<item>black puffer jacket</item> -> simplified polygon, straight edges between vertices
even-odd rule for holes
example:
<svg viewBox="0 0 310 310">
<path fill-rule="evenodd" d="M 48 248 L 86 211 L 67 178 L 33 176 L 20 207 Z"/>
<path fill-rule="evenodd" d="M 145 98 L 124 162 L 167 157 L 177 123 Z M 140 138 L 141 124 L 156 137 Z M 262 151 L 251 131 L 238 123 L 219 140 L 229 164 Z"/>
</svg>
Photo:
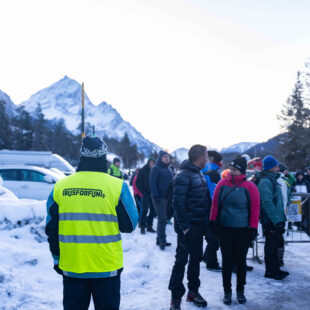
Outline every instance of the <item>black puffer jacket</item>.
<svg viewBox="0 0 310 310">
<path fill-rule="evenodd" d="M 137 177 L 136 184 L 136 185 L 139 190 L 143 195 L 148 194 L 150 194 L 151 190 L 150 189 L 150 184 L 149 177 L 150 171 L 151 169 L 149 165 L 149 160 L 146 165 L 141 169 Z"/>
<path fill-rule="evenodd" d="M 201 173 L 199 167 L 195 166 L 188 159 L 180 165 L 180 170 L 173 180 L 173 207 L 176 227 L 175 228 L 178 233 L 189 228 L 191 224 L 200 223 L 209 223 L 209 219 L 208 215 L 210 212 L 211 204 L 211 200 L 207 184 L 204 177 Z"/>
</svg>

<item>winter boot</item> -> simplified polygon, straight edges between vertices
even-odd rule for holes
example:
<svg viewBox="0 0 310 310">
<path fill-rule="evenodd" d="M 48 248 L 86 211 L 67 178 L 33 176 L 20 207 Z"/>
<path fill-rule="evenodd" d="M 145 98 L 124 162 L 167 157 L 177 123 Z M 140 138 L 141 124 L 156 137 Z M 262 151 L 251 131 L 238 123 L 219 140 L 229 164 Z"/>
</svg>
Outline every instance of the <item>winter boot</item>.
<svg viewBox="0 0 310 310">
<path fill-rule="evenodd" d="M 253 268 L 255 267 L 246 265 L 246 270 L 251 272 L 252 271 L 255 269 Z"/>
<path fill-rule="evenodd" d="M 156 233 L 156 230 L 153 229 L 153 227 L 148 227 L 147 230 L 147 232 Z"/>
<path fill-rule="evenodd" d="M 141 227 L 141 233 L 143 236 L 146 232 L 145 231 L 145 227 Z"/>
<path fill-rule="evenodd" d="M 207 307 L 207 301 L 198 293 L 200 292 L 195 292 L 191 290 L 188 293 L 187 297 L 187 301 L 190 302 L 192 302 L 195 306 L 205 308 L 203 307 Z"/>
<path fill-rule="evenodd" d="M 290 273 L 287 271 L 286 271 L 279 269 L 279 274 L 285 276 L 283 277 L 289 276 Z"/>
<path fill-rule="evenodd" d="M 215 272 L 221 272 L 222 270 L 222 268 L 218 265 L 213 267 L 208 267 L 207 265 L 207 270 Z"/>
<path fill-rule="evenodd" d="M 181 299 L 171 299 L 171 301 L 170 310 L 181 310 L 181 305 L 180 307 L 181 301 Z"/>
<path fill-rule="evenodd" d="M 232 301 L 232 292 L 225 292 L 224 294 L 223 303 L 227 305 L 231 305 Z"/>
<path fill-rule="evenodd" d="M 286 277 L 279 272 L 267 272 L 266 270 L 264 277 L 277 280 L 284 280 L 282 279 Z"/>
<path fill-rule="evenodd" d="M 238 291 L 237 289 L 237 299 L 240 304 L 245 304 L 246 302 L 246 298 L 244 294 L 244 293 L 243 289 L 242 291 Z"/>
</svg>

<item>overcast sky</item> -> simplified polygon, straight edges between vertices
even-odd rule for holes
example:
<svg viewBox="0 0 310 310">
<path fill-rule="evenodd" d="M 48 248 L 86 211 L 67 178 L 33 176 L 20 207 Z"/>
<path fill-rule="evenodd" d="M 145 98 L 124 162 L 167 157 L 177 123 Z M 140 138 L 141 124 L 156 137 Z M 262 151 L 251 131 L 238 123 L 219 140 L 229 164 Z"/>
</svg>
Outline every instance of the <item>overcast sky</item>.
<svg viewBox="0 0 310 310">
<path fill-rule="evenodd" d="M 80 82 L 85 82 L 85 89 L 91 101 L 96 104 L 106 101 L 119 111 L 123 118 L 128 121 L 148 139 L 171 151 L 179 147 L 186 147 L 198 143 L 220 148 L 242 141 L 264 141 L 280 132 L 280 123 L 276 117 L 294 86 L 297 70 L 302 70 L 304 63 L 310 55 L 310 1 L 306 0 L 62 0 L 0 0 L 0 89 L 8 94 L 17 105 L 34 93 L 57 81 L 66 75 Z"/>
</svg>

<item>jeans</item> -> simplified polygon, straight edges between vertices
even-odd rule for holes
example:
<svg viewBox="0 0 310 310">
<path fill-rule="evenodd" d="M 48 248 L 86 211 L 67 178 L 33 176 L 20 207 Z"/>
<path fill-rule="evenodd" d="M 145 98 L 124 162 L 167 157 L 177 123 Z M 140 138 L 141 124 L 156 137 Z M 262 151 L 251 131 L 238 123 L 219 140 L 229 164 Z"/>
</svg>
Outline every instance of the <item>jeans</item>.
<svg viewBox="0 0 310 310">
<path fill-rule="evenodd" d="M 166 234 L 167 214 L 167 200 L 165 199 L 160 199 L 157 201 L 153 198 L 153 203 L 155 211 L 157 215 L 158 222 L 157 227 L 157 244 L 161 245 L 165 245 L 166 243 Z"/>
<path fill-rule="evenodd" d="M 169 290 L 171 290 L 172 298 L 175 299 L 181 299 L 185 292 L 185 288 L 183 284 L 183 280 L 185 271 L 185 267 L 188 263 L 187 275 L 188 283 L 188 289 L 197 292 L 200 286 L 200 282 L 199 278 L 200 272 L 200 263 L 202 255 L 203 242 L 203 238 L 205 231 L 205 224 L 196 224 L 191 226 L 189 231 L 184 235 L 182 232 L 178 233 L 177 240 L 177 246 L 175 260 L 169 284 Z M 189 257 L 189 263 L 187 262 Z"/>
<path fill-rule="evenodd" d="M 153 220 L 155 216 L 155 214 L 150 194 L 146 193 L 145 192 L 142 198 L 142 211 L 140 217 L 140 226 L 144 228 L 146 227 L 151 228 L 153 225 Z M 149 215 L 147 217 L 147 215 L 149 211 Z"/>
</svg>

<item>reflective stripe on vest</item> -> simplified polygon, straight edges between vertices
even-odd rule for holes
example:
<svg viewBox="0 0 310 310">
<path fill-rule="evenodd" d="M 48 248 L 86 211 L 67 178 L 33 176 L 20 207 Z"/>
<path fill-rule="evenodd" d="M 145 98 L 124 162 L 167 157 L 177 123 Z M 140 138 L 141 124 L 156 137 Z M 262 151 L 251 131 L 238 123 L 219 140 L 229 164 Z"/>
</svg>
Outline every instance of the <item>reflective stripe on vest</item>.
<svg viewBox="0 0 310 310">
<path fill-rule="evenodd" d="M 97 273 L 112 272 L 123 267 L 123 256 L 121 236 L 119 230 L 116 209 L 121 192 L 123 181 L 104 173 L 96 172 L 81 171 L 73 174 L 57 182 L 54 188 L 54 199 L 59 207 L 59 238 L 60 256 L 59 265 L 61 269 L 67 272 L 78 273 Z"/>
</svg>

